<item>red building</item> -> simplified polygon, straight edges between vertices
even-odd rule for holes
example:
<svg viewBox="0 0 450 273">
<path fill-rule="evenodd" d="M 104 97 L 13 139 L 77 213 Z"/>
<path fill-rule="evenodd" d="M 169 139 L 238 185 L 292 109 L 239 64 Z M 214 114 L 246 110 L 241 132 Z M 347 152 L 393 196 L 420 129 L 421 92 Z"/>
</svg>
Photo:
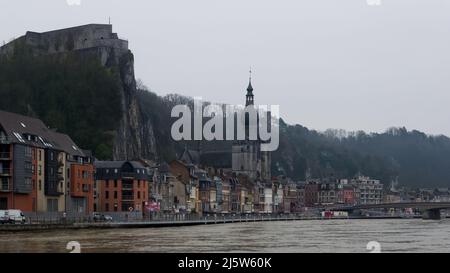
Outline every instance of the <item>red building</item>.
<svg viewBox="0 0 450 273">
<path fill-rule="evenodd" d="M 304 191 L 304 203 L 306 207 L 310 207 L 315 205 L 318 203 L 318 199 L 319 187 L 320 187 L 319 183 L 314 181 L 311 181 L 306 183 Z"/>
<path fill-rule="evenodd" d="M 140 162 L 134 161 L 96 161 L 94 164 L 96 172 L 96 192 L 95 211 L 108 212 L 114 212 L 143 211 L 149 200 L 148 192 L 150 178 L 146 168 Z"/>
<path fill-rule="evenodd" d="M 342 188 L 343 196 L 343 203 L 346 204 L 350 205 L 354 205 L 356 204 L 355 191 L 353 186 L 351 185 L 343 185 L 343 190 Z"/>
</svg>

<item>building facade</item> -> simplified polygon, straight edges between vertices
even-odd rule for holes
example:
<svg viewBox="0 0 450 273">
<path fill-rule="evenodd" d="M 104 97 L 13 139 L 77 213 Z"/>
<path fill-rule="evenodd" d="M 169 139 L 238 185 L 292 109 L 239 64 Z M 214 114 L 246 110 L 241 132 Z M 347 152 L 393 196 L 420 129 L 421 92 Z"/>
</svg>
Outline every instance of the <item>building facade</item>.
<svg viewBox="0 0 450 273">
<path fill-rule="evenodd" d="M 53 212 L 80 213 L 87 214 L 93 211 L 92 197 L 94 184 L 92 163 L 90 159 L 72 140 L 69 136 L 49 129 L 41 120 L 0 110 L 0 209 L 19 209 L 25 212 Z M 72 182 L 70 173 L 66 171 L 72 159 L 79 160 L 89 173 L 83 181 L 85 188 L 89 190 L 82 196 L 77 196 L 83 204 L 81 208 L 75 208 L 65 202 L 73 197 L 69 188 Z"/>
<path fill-rule="evenodd" d="M 93 163 L 95 167 L 96 191 L 96 211 L 105 212 L 143 212 L 149 199 L 148 193 L 149 181 L 149 175 L 147 170 L 143 164 L 137 161 L 97 161 Z"/>
</svg>

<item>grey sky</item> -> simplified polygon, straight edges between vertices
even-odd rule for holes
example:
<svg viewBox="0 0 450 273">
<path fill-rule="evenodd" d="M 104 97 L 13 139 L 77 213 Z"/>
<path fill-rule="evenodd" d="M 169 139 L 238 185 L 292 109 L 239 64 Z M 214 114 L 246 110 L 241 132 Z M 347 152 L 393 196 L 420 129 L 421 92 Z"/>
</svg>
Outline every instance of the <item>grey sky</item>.
<svg viewBox="0 0 450 273">
<path fill-rule="evenodd" d="M 110 15 L 114 29 L 120 36 L 130 41 L 130 47 L 135 55 L 137 77 L 158 94 L 177 93 L 192 96 L 201 96 L 207 100 L 236 104 L 244 102 L 249 66 L 253 67 L 253 83 L 257 104 L 279 104 L 281 115 L 290 123 L 298 123 L 314 129 L 339 128 L 350 130 L 382 131 L 391 126 L 405 126 L 409 129 L 418 129 L 433 134 L 450 134 L 450 0 L 382 0 L 382 6 L 370 6 L 363 0 L 132 0 L 81 0 L 81 6 L 68 6 L 65 0 L 0 0 L 0 41 L 23 35 L 28 30 L 43 31 L 91 23 L 107 23 Z"/>
</svg>

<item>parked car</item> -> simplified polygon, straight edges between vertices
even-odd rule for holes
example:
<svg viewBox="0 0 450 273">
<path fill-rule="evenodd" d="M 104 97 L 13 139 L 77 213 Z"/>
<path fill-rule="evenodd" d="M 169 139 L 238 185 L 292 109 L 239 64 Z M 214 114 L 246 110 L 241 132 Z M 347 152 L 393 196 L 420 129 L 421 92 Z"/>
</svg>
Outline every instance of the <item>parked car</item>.
<svg viewBox="0 0 450 273">
<path fill-rule="evenodd" d="M 105 222 L 103 221 L 109 222 L 113 221 L 113 218 L 111 216 L 98 213 L 94 213 L 93 216 L 93 220 L 97 222 Z"/>
<path fill-rule="evenodd" d="M 26 222 L 26 218 L 21 210 L 0 210 L 0 223 L 3 224 L 7 223 L 14 224 L 20 223 L 23 224 Z"/>
</svg>

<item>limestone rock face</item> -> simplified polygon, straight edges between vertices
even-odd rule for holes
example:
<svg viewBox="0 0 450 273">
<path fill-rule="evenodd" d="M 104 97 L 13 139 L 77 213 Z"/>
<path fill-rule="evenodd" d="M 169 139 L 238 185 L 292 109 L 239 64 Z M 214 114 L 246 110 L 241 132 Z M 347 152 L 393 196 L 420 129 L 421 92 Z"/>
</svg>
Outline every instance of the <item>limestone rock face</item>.
<svg viewBox="0 0 450 273">
<path fill-rule="evenodd" d="M 123 115 L 115 139 L 113 154 L 115 160 L 130 160 L 142 158 L 149 159 L 154 159 L 157 157 L 156 150 L 156 142 L 151 120 L 145 120 L 142 114 L 136 95 L 136 83 L 134 73 L 134 61 L 132 53 L 128 52 L 120 57 L 120 61 L 119 65 L 120 71 L 120 78 L 122 93 L 122 111 Z"/>
<path fill-rule="evenodd" d="M 134 56 L 128 48 L 128 41 L 119 39 L 117 34 L 112 32 L 112 25 L 92 24 L 76 27 L 40 33 L 34 32 L 28 32 L 23 36 L 1 47 L 0 54 L 5 55 L 13 54 L 17 44 L 23 44 L 31 48 L 34 55 L 57 55 L 74 54 L 79 58 L 97 58 L 102 65 L 111 69 L 116 75 L 121 98 L 122 116 L 118 127 L 115 132 L 113 152 L 114 160 L 156 159 L 157 155 L 156 143 L 153 125 L 151 120 L 144 118 L 137 99 L 137 93 L 134 69 Z"/>
</svg>

